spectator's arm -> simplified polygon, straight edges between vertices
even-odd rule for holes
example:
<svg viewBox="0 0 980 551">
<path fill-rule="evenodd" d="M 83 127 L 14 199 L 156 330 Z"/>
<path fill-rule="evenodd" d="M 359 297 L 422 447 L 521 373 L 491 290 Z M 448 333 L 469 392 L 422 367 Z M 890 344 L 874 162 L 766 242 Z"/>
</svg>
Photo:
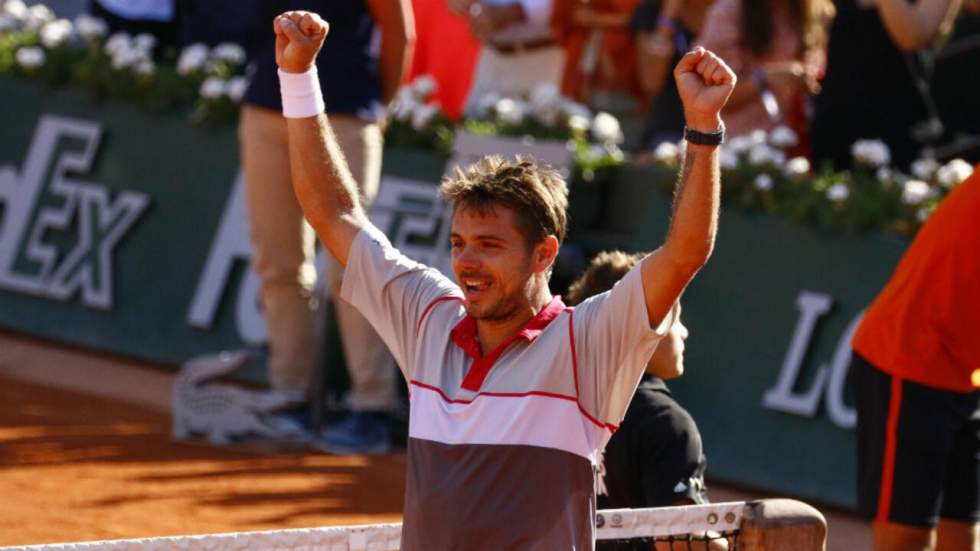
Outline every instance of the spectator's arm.
<svg viewBox="0 0 980 551">
<path fill-rule="evenodd" d="M 410 67 L 415 40 L 415 28 L 411 0 L 368 0 L 367 5 L 374 19 L 381 29 L 381 42 L 380 65 L 383 88 L 383 99 L 386 104 L 391 102 Z"/>
<path fill-rule="evenodd" d="M 912 4 L 905 0 L 877 0 L 877 9 L 885 28 L 892 40 L 899 49 L 907 53 L 914 53 L 931 44 L 937 37 L 947 33 L 951 30 L 962 0 L 919 0 Z"/>
</svg>

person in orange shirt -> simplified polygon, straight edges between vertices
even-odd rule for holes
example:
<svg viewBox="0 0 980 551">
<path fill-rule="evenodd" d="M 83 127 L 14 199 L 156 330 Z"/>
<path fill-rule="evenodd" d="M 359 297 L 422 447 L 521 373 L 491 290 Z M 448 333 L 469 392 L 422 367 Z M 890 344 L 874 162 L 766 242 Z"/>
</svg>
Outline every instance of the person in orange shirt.
<svg viewBox="0 0 980 551">
<path fill-rule="evenodd" d="M 873 523 L 874 550 L 980 550 L 980 333 L 980 169 L 972 175 L 951 192 L 912 242 L 886 286 L 868 309 L 852 341 L 853 351 L 850 374 L 857 402 L 858 510 Z"/>
</svg>

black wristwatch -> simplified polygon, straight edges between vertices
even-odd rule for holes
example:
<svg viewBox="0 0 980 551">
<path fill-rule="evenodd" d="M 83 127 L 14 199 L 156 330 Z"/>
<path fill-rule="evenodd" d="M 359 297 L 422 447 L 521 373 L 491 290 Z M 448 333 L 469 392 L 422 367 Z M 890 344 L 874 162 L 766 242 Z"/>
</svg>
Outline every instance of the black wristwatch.
<svg viewBox="0 0 980 551">
<path fill-rule="evenodd" d="M 697 131 L 685 126 L 683 135 L 684 139 L 690 143 L 698 145 L 703 145 L 716 146 L 723 143 L 725 135 L 725 127 L 723 123 L 716 131 L 709 133 L 705 133 Z"/>
</svg>

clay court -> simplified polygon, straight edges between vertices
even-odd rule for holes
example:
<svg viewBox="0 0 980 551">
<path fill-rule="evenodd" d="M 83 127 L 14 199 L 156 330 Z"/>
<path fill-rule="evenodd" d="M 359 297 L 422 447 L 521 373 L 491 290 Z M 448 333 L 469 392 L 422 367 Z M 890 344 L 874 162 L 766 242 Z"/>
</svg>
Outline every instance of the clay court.
<svg viewBox="0 0 980 551">
<path fill-rule="evenodd" d="M 3 496 L 0 518 L 0 546 L 339 525 L 400 521 L 405 478 L 405 456 L 401 453 L 378 457 L 330 455 L 303 451 L 250 447 L 220 448 L 201 443 L 173 442 L 170 437 L 169 395 L 172 371 L 0 332 L 0 492 Z M 828 549 L 839 551 L 869 548 L 868 531 L 850 515 L 824 510 L 831 531 Z M 711 498 L 716 501 L 769 497 L 712 485 Z"/>
</svg>

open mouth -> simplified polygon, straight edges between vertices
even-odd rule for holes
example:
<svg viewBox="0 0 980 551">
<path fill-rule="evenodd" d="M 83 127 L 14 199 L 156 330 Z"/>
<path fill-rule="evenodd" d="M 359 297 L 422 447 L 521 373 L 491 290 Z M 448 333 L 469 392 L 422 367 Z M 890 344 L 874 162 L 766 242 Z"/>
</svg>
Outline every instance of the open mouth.
<svg viewBox="0 0 980 551">
<path fill-rule="evenodd" d="M 491 286 L 491 281 L 486 278 L 461 278 L 461 286 L 465 294 L 467 299 L 471 300 L 481 297 Z"/>
</svg>

